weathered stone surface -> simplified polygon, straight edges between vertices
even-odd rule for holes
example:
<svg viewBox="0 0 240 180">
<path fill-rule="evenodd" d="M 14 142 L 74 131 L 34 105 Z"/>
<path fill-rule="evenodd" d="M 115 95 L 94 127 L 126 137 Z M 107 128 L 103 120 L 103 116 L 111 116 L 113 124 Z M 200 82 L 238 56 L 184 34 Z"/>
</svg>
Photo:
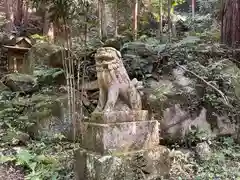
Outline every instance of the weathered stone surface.
<svg viewBox="0 0 240 180">
<path fill-rule="evenodd" d="M 78 138 L 80 131 L 80 125 L 77 124 L 76 127 L 73 127 L 69 118 L 68 113 L 68 98 L 66 94 L 60 95 L 62 94 L 58 94 L 46 95 L 39 94 L 37 95 L 33 95 L 30 99 L 26 99 L 26 100 L 30 107 L 28 108 L 26 113 L 25 120 L 31 123 L 31 124 L 27 130 L 30 135 L 35 139 L 39 139 L 43 137 L 48 137 L 48 139 L 53 139 L 57 136 L 63 136 L 70 141 L 74 139 L 73 134 L 73 128 L 75 128 L 76 136 Z M 76 112 L 81 112 L 78 108 Z M 25 119 L 19 120 L 22 121 Z"/>
<path fill-rule="evenodd" d="M 98 112 L 92 113 L 91 120 L 91 122 L 102 123 L 109 123 L 122 122 L 126 122 L 143 121 L 147 121 L 148 119 L 148 111 L 144 110 L 138 111 L 133 111 L 129 110 L 131 111 L 114 111 L 106 113 L 107 112 Z"/>
<path fill-rule="evenodd" d="M 0 91 L 6 91 L 11 90 L 6 86 L 5 86 L 0 80 Z"/>
<path fill-rule="evenodd" d="M 168 174 L 171 167 L 171 161 L 169 157 L 169 150 L 165 147 L 159 146 L 149 150 L 142 150 L 124 154 L 112 155 L 108 155 L 102 156 L 95 153 L 92 153 L 82 149 L 77 150 L 75 154 L 75 159 L 76 165 L 75 163 L 76 180 L 138 180 L 143 179 L 154 180 L 159 178 Z"/>
<path fill-rule="evenodd" d="M 207 117 L 206 119 L 207 113 L 206 115 L 207 111 L 205 108 L 202 109 L 197 117 L 193 118 L 189 116 L 188 112 L 183 110 L 179 104 L 175 104 L 173 107 L 167 108 L 165 110 L 163 114 L 163 117 L 160 123 L 161 133 L 161 137 L 169 141 L 177 141 L 182 142 L 187 136 L 190 132 L 195 131 L 201 132 L 204 139 L 211 137 L 213 135 L 211 130 L 211 126 L 207 121 Z"/>
<path fill-rule="evenodd" d="M 36 79 L 32 76 L 25 74 L 16 73 L 12 73 L 7 75 L 2 79 L 3 83 L 13 91 L 16 92 L 22 92 L 29 93 L 37 91 L 39 88 L 38 83 L 37 85 Z"/>
<path fill-rule="evenodd" d="M 97 106 L 94 112 L 99 112 L 103 111 L 105 112 L 109 112 L 113 111 L 116 104 L 118 102 L 121 100 L 124 104 L 128 105 L 130 109 L 135 110 L 141 110 L 142 108 L 141 95 L 139 90 L 142 88 L 142 83 L 137 81 L 135 78 L 134 81 L 130 81 L 130 79 L 124 66 L 122 60 L 121 53 L 115 49 L 111 47 L 104 47 L 98 49 L 95 55 L 96 67 L 98 82 L 98 86 L 100 91 L 99 94 L 99 98 Z"/>
<path fill-rule="evenodd" d="M 38 65 L 45 65 L 49 67 L 58 68 L 63 68 L 63 58 L 62 53 L 65 53 L 66 51 L 67 50 L 60 46 L 59 46 L 49 43 L 37 43 L 31 48 L 27 55 L 28 60 L 34 62 Z"/>
<path fill-rule="evenodd" d="M 106 40 L 103 46 L 106 47 L 112 47 L 118 50 L 120 50 L 120 49 L 123 45 L 125 43 L 130 41 L 130 38 L 126 36 L 122 36 L 118 35 L 117 37 L 108 39 Z"/>
<path fill-rule="evenodd" d="M 232 122 L 231 121 L 227 115 L 223 116 L 220 116 L 216 114 L 217 119 L 217 123 L 215 128 L 214 130 L 214 134 L 215 132 L 216 136 L 233 136 L 237 134 L 238 126 L 238 125 Z"/>
<path fill-rule="evenodd" d="M 158 122 L 154 120 L 150 121 L 140 121 L 134 122 L 112 123 L 107 124 L 89 123 L 83 123 L 86 128 L 83 137 L 82 147 L 86 149 L 94 152 L 98 152 L 102 154 L 111 153 L 119 153 L 132 151 L 136 150 L 147 149 L 154 147 L 159 144 Z"/>
<path fill-rule="evenodd" d="M 65 74 L 63 69 L 57 68 L 50 68 L 46 69 L 42 68 L 41 70 L 40 68 L 34 72 L 34 74 L 37 79 L 38 84 L 41 86 L 58 85 L 65 85 L 66 83 L 66 79 Z"/>
<path fill-rule="evenodd" d="M 211 154 L 211 149 L 208 144 L 207 142 L 201 142 L 203 143 L 198 143 L 196 147 L 196 153 L 200 160 L 205 161 L 209 160 L 211 158 L 212 152 Z"/>
</svg>

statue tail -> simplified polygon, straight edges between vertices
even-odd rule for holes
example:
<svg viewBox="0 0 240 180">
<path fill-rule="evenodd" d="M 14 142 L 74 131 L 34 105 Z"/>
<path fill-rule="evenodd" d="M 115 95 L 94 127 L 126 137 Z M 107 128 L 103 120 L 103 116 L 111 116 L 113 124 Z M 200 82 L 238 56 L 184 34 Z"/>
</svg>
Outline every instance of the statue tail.
<svg viewBox="0 0 240 180">
<path fill-rule="evenodd" d="M 131 82 L 132 84 L 137 90 L 140 94 L 141 95 L 145 94 L 143 92 L 144 87 L 143 86 L 143 82 L 142 81 L 138 81 L 135 77 Z"/>
</svg>

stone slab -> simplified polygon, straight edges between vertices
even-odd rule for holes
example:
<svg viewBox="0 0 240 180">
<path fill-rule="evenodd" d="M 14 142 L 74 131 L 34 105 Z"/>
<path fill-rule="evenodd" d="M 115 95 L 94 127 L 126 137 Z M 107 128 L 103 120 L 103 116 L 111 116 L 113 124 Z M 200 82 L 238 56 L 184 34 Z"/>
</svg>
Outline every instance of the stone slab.
<svg viewBox="0 0 240 180">
<path fill-rule="evenodd" d="M 91 151 L 96 152 L 103 154 L 125 152 L 136 150 L 147 149 L 154 147 L 159 144 L 159 123 L 155 119 L 150 121 L 141 121 L 133 122 L 113 123 L 106 124 L 92 123 L 84 123 L 84 130 L 82 142 L 82 147 L 86 149 Z"/>
<path fill-rule="evenodd" d="M 138 111 L 121 111 L 103 112 L 98 112 L 92 113 L 91 117 L 90 122 L 101 123 L 108 123 L 125 122 L 142 121 L 146 121 L 149 119 L 148 116 L 148 111 L 146 110 L 142 110 Z"/>
<path fill-rule="evenodd" d="M 162 146 L 158 146 L 149 150 L 136 151 L 129 153 L 124 153 L 116 155 L 106 155 L 102 156 L 98 154 L 87 151 L 83 149 L 78 149 L 75 153 L 75 179 L 78 180 L 141 180 L 145 179 L 152 180 L 161 179 L 161 177 L 166 177 L 169 173 L 171 166 L 171 160 L 169 156 L 169 151 L 166 147 Z"/>
</svg>

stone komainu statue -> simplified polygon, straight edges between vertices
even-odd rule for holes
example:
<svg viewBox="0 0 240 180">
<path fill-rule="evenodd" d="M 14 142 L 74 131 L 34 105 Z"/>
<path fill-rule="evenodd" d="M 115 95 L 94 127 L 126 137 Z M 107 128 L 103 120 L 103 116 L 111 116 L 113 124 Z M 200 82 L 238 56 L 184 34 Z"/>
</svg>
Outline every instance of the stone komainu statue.
<svg viewBox="0 0 240 180">
<path fill-rule="evenodd" d="M 94 112 L 107 111 L 113 111 L 116 106 L 120 107 L 120 111 L 126 105 L 132 110 L 142 110 L 141 94 L 140 90 L 143 88 L 142 83 L 135 78 L 131 81 L 125 68 L 123 64 L 120 52 L 115 49 L 111 47 L 104 47 L 98 49 L 95 55 L 96 66 L 98 83 L 99 89 L 100 90 L 99 95 L 99 99 L 98 104 Z"/>
</svg>

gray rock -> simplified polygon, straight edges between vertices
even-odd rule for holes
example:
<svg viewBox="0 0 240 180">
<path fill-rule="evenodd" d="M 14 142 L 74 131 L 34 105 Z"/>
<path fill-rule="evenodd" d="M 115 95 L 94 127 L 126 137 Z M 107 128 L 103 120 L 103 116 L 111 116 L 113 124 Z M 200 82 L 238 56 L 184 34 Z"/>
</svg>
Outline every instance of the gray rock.
<svg viewBox="0 0 240 180">
<path fill-rule="evenodd" d="M 45 95 L 39 94 L 33 95 L 30 99 L 26 100 L 29 107 L 26 112 L 25 121 L 30 123 L 29 127 L 27 128 L 28 132 L 31 136 L 35 138 L 48 137 L 48 139 L 53 139 L 58 136 L 59 137 L 63 137 L 64 139 L 73 140 L 74 138 L 73 133 L 75 129 L 76 133 L 76 137 L 78 137 L 80 132 L 80 126 L 77 121 L 76 127 L 73 125 L 71 119 L 69 119 L 68 98 L 67 94 L 56 94 L 52 93 L 51 95 Z M 78 119 L 81 115 L 77 112 L 81 112 L 80 109 L 77 109 L 76 118 Z"/>
<path fill-rule="evenodd" d="M 36 92 L 39 88 L 38 84 L 37 84 L 36 80 L 33 76 L 25 74 L 15 73 L 11 74 L 9 74 L 5 76 L 4 77 L 2 80 L 4 84 L 5 85 L 9 88 L 14 92 L 20 92 L 29 93 Z"/>
<path fill-rule="evenodd" d="M 63 69 L 57 68 L 46 69 L 42 68 L 43 69 L 36 70 L 34 73 L 35 77 L 37 78 L 37 82 L 38 82 L 40 86 L 57 85 L 62 85 L 66 84 L 66 80 L 65 73 Z"/>
<path fill-rule="evenodd" d="M 211 149 L 208 144 L 207 142 L 201 142 L 203 143 L 198 143 L 196 147 L 196 154 L 200 160 L 205 161 L 209 160 L 210 159 L 212 154 Z"/>
<path fill-rule="evenodd" d="M 3 84 L 4 83 L 0 81 L 0 92 L 3 91 L 9 91 L 10 90 L 7 86 Z"/>
<path fill-rule="evenodd" d="M 63 47 L 48 43 L 44 42 L 46 43 L 38 43 L 33 46 L 32 47 L 28 53 L 27 56 L 29 62 L 33 62 L 37 65 L 41 65 L 56 68 L 62 68 L 63 66 L 63 58 L 62 53 L 66 52 L 66 48 L 65 50 Z"/>
<path fill-rule="evenodd" d="M 171 164 L 171 161 L 169 157 L 169 151 L 166 147 L 160 146 L 152 149 L 133 152 L 107 155 L 101 156 L 95 153 L 89 152 L 82 149 L 77 150 L 75 154 L 75 161 L 76 163 L 75 168 L 76 176 L 76 180 L 132 180 L 145 179 L 154 180 L 158 178 L 166 176 L 169 172 Z"/>
</svg>

